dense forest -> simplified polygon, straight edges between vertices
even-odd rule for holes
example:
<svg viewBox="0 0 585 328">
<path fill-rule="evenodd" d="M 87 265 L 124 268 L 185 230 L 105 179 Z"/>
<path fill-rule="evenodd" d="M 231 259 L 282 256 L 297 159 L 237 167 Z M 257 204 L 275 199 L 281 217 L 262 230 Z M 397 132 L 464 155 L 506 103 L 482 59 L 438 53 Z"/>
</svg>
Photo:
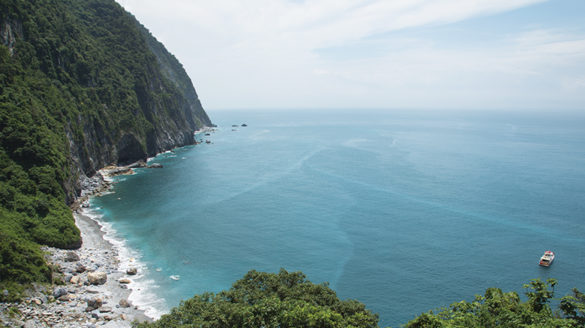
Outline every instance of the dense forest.
<svg viewBox="0 0 585 328">
<path fill-rule="evenodd" d="M 43 259 L 39 246 L 46 245 L 64 248 L 80 247 L 80 234 L 68 206 L 80 191 L 83 179 L 108 164 L 123 164 L 142 159 L 173 147 L 193 143 L 193 130 L 212 124 L 204 111 L 189 78 L 178 61 L 132 16 L 112 0 L 0 0 L 0 290 L 9 291 L 0 294 L 2 300 L 16 298 L 22 284 L 33 282 L 51 282 L 52 272 Z"/>
</svg>

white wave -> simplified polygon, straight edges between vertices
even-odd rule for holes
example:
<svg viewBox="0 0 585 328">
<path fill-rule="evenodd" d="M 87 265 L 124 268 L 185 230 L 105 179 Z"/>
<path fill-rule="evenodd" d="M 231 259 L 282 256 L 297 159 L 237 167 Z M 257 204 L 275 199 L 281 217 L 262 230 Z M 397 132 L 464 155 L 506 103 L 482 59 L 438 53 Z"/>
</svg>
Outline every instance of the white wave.
<svg viewBox="0 0 585 328">
<path fill-rule="evenodd" d="M 128 298 L 135 306 L 144 311 L 146 315 L 156 320 L 169 311 L 165 299 L 158 296 L 156 292 L 160 287 L 154 280 L 148 277 L 149 269 L 147 265 L 141 261 L 142 254 L 138 251 L 129 247 L 125 239 L 120 236 L 111 223 L 103 220 L 103 214 L 96 212 L 97 208 L 90 208 L 83 211 L 84 215 L 95 221 L 99 224 L 101 230 L 104 234 L 103 239 L 110 243 L 118 255 L 119 263 L 118 270 L 125 272 L 130 268 L 136 268 L 138 273 L 133 278 L 133 283 L 129 285 L 130 294 Z"/>
</svg>

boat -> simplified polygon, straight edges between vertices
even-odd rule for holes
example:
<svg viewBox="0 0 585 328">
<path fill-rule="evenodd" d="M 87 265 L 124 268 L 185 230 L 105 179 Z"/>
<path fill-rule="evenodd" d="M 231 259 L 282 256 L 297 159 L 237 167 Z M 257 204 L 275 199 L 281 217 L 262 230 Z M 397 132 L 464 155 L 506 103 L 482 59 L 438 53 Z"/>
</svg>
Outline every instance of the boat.
<svg viewBox="0 0 585 328">
<path fill-rule="evenodd" d="M 550 251 L 547 250 L 540 259 L 539 264 L 540 266 L 544 266 L 547 267 L 551 265 L 555 257 L 555 256 L 554 252 Z"/>
<path fill-rule="evenodd" d="M 176 281 L 180 280 L 180 275 L 171 275 L 169 278 Z"/>
</svg>

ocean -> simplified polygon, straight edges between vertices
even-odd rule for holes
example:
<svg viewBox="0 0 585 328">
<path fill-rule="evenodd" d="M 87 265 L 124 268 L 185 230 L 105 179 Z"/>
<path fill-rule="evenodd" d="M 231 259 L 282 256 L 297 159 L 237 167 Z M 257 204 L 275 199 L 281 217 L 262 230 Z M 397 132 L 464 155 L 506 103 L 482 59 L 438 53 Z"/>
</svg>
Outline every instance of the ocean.
<svg viewBox="0 0 585 328">
<path fill-rule="evenodd" d="M 227 289 L 250 270 L 277 272 L 280 268 L 304 272 L 313 283 L 328 282 L 341 299 L 355 298 L 380 315 L 380 326 L 401 326 L 421 313 L 482 294 L 489 286 L 522 293 L 522 285 L 535 278 L 556 278 L 559 282 L 555 290 L 557 296 L 568 294 L 573 286 L 585 291 L 585 114 L 565 112 L 444 111 L 289 110 L 285 111 L 216 111 L 209 114 L 219 127 L 208 136 L 196 136 L 207 143 L 176 149 L 149 160 L 164 165 L 163 169 L 138 169 L 135 175 L 120 177 L 111 194 L 92 199 L 91 214 L 103 224 L 109 238 L 122 248 L 123 264 L 140 267 L 131 301 L 148 309 L 147 313 L 156 317 L 197 293 Z M 552 250 L 558 255 L 550 268 L 539 267 L 538 261 L 544 250 Z"/>
</svg>

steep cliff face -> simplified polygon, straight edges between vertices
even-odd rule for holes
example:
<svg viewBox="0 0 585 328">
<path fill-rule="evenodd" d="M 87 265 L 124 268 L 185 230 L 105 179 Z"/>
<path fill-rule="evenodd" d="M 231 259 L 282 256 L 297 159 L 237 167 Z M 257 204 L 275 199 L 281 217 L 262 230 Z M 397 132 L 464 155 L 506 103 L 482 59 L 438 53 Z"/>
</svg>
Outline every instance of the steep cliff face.
<svg viewBox="0 0 585 328">
<path fill-rule="evenodd" d="M 131 64 L 117 69 L 121 73 L 127 75 L 129 84 L 125 97 L 130 97 L 130 103 L 123 103 L 117 108 L 111 104 L 103 103 L 101 116 L 109 116 L 112 112 L 131 111 L 125 121 L 117 122 L 115 117 L 102 121 L 82 116 L 76 123 L 82 126 L 83 138 L 74 138 L 75 134 L 68 131 L 72 157 L 77 171 L 72 174 L 81 177 L 92 175 L 98 169 L 109 164 L 127 164 L 178 146 L 182 146 L 193 143 L 193 131 L 212 123 L 203 108 L 190 79 L 177 59 L 141 25 L 130 15 L 110 1 L 90 1 L 84 12 L 90 11 L 92 15 L 84 15 L 84 25 L 92 28 L 89 33 L 95 35 L 106 50 L 105 57 L 115 57 L 124 59 Z M 99 81 L 101 73 L 99 68 L 89 69 L 90 81 Z M 95 25 L 106 26 L 110 38 L 101 38 L 100 33 L 95 31 Z M 127 43 L 123 53 L 118 53 L 119 42 Z M 73 187 L 73 191 L 78 191 L 80 186 L 77 182 Z M 133 125 L 129 120 L 136 120 Z M 118 125 L 113 130 L 111 125 Z"/>
<path fill-rule="evenodd" d="M 43 266 L 42 256 L 38 250 L 38 244 L 69 248 L 79 247 L 80 237 L 67 204 L 74 200 L 84 180 L 106 165 L 130 163 L 172 148 L 194 143 L 193 131 L 212 124 L 202 107 L 191 81 L 178 61 L 132 16 L 113 0 L 0 0 L 0 281 L 34 281 L 50 279 L 49 269 Z"/>
</svg>

